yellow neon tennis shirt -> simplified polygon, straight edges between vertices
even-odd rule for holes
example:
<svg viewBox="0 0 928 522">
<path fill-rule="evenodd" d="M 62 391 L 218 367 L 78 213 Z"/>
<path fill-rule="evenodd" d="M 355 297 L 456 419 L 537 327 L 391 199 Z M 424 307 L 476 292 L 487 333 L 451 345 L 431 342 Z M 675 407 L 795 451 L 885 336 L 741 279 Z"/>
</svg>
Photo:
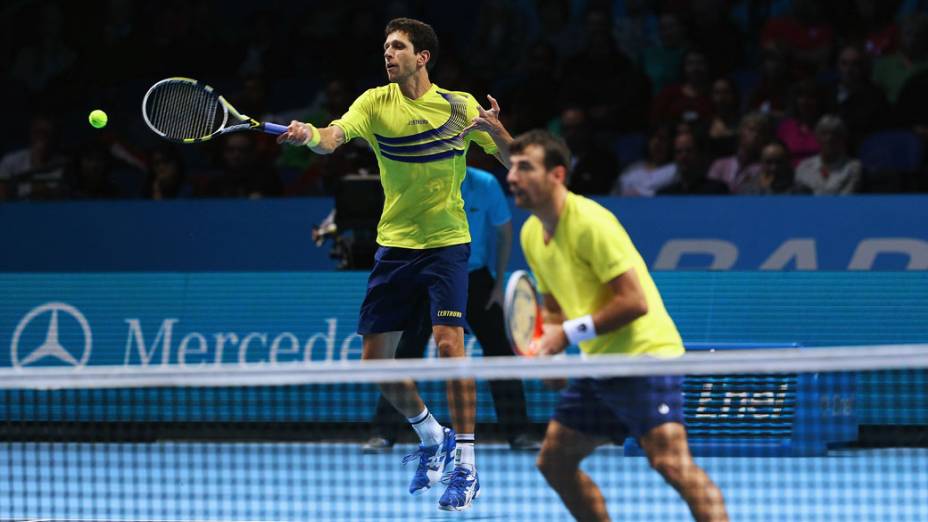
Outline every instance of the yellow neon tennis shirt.
<svg viewBox="0 0 928 522">
<path fill-rule="evenodd" d="M 461 132 L 478 114 L 476 99 L 468 93 L 444 90 L 434 85 L 416 101 L 405 97 L 395 82 L 365 91 L 341 118 L 331 122 L 345 131 L 346 141 L 360 136 L 370 144 L 376 155 L 385 196 L 385 203 L 378 227 L 377 243 L 383 246 L 423 249 L 469 243 L 470 237 L 460 188 L 466 171 L 466 153 L 471 141 L 476 141 L 487 154 L 493 154 L 498 150 L 487 132 L 473 132 L 461 137 Z"/>
<path fill-rule="evenodd" d="M 564 209 L 559 219 L 553 238 L 545 245 L 543 225 L 537 217 L 531 216 L 522 227 L 520 237 L 523 250 L 537 281 L 539 291 L 544 294 L 552 294 L 561 307 L 566 319 L 573 319 L 597 312 L 613 295 L 605 283 L 633 268 L 644 291 L 648 306 L 648 313 L 625 326 L 580 343 L 580 348 L 585 355 L 611 354 L 644 355 L 660 357 L 676 357 L 684 352 L 681 338 L 664 305 L 645 263 L 624 229 L 612 213 L 594 201 L 569 192 Z"/>
</svg>

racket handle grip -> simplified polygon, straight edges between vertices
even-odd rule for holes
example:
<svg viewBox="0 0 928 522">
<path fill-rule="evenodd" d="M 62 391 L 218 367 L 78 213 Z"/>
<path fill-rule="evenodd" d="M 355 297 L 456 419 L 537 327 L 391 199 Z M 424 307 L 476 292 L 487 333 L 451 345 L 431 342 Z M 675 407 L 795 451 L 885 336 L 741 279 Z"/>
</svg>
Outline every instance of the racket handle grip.
<svg viewBox="0 0 928 522">
<path fill-rule="evenodd" d="M 274 135 L 278 135 L 282 134 L 286 132 L 288 128 L 287 126 L 271 123 L 264 123 L 258 128 L 263 132 Z"/>
</svg>

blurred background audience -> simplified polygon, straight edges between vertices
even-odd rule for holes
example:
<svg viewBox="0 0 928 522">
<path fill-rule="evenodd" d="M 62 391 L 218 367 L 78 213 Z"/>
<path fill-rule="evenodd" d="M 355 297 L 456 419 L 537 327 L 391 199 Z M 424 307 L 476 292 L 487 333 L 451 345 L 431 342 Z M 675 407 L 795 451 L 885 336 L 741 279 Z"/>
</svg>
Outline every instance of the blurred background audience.
<svg viewBox="0 0 928 522">
<path fill-rule="evenodd" d="M 198 0 L 149 3 L 115 0 L 89 2 L 19 1 L 0 7 L 0 68 L 6 76 L 3 95 L 9 120 L 26 123 L 0 129 L 0 201 L 106 198 L 143 198 L 332 196 L 342 176 L 377 173 L 376 160 L 364 142 L 356 142 L 325 158 L 296 147 L 279 148 L 271 136 L 240 134 L 200 145 L 174 146 L 160 141 L 142 123 L 138 107 L 145 90 L 156 80 L 173 75 L 194 77 L 212 85 L 245 114 L 283 124 L 294 118 L 323 126 L 340 116 L 363 90 L 384 83 L 381 50 L 384 23 L 396 16 L 418 17 L 433 24 L 442 42 L 432 78 L 443 88 L 470 91 L 482 102 L 489 93 L 500 99 L 503 119 L 513 134 L 544 126 L 566 138 L 575 156 L 571 190 L 592 195 L 651 196 L 665 194 L 835 194 L 927 191 L 928 175 L 924 151 L 928 137 L 928 1 L 913 0 L 482 0 L 464 12 L 424 0 L 344 0 L 335 4 L 281 0 L 261 3 Z M 111 123 L 103 130 L 90 129 L 85 118 L 94 107 L 108 111 Z M 475 153 L 467 161 L 503 177 L 502 169 Z"/>
</svg>

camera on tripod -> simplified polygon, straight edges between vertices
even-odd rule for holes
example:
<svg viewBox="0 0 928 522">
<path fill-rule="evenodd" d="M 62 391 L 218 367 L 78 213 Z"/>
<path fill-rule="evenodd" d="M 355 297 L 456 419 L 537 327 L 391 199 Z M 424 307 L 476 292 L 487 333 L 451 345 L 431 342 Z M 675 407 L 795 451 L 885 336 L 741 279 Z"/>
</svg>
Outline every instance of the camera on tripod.
<svg viewBox="0 0 928 522">
<path fill-rule="evenodd" d="M 327 239 L 332 239 L 334 244 L 329 254 L 331 258 L 338 260 L 337 270 L 357 270 L 370 269 L 373 265 L 373 259 L 378 246 L 376 242 L 377 226 L 383 209 L 384 199 L 383 190 L 378 176 L 364 173 L 343 176 L 336 185 L 335 196 L 335 208 L 322 224 L 313 227 L 313 239 L 317 246 L 322 246 Z"/>
</svg>

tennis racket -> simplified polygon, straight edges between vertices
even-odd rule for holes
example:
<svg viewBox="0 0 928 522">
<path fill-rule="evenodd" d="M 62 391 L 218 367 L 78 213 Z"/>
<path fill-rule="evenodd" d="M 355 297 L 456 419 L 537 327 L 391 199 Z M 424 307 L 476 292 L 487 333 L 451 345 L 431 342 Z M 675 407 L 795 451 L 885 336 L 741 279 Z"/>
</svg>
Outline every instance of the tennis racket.
<svg viewBox="0 0 928 522">
<path fill-rule="evenodd" d="M 541 337 L 543 332 L 543 320 L 540 300 L 533 280 L 527 271 L 519 270 L 512 273 L 507 282 L 504 300 L 504 314 L 507 334 L 515 353 L 525 356 L 535 356 L 536 352 L 533 342 Z"/>
<path fill-rule="evenodd" d="M 172 77 L 157 82 L 145 94 L 142 104 L 142 111 L 145 122 L 156 134 L 168 140 L 179 143 L 193 143 L 206 141 L 216 136 L 228 133 L 249 130 L 279 135 L 287 131 L 287 126 L 270 123 L 263 123 L 240 113 L 210 86 L 193 79 L 178 77 Z"/>
</svg>

